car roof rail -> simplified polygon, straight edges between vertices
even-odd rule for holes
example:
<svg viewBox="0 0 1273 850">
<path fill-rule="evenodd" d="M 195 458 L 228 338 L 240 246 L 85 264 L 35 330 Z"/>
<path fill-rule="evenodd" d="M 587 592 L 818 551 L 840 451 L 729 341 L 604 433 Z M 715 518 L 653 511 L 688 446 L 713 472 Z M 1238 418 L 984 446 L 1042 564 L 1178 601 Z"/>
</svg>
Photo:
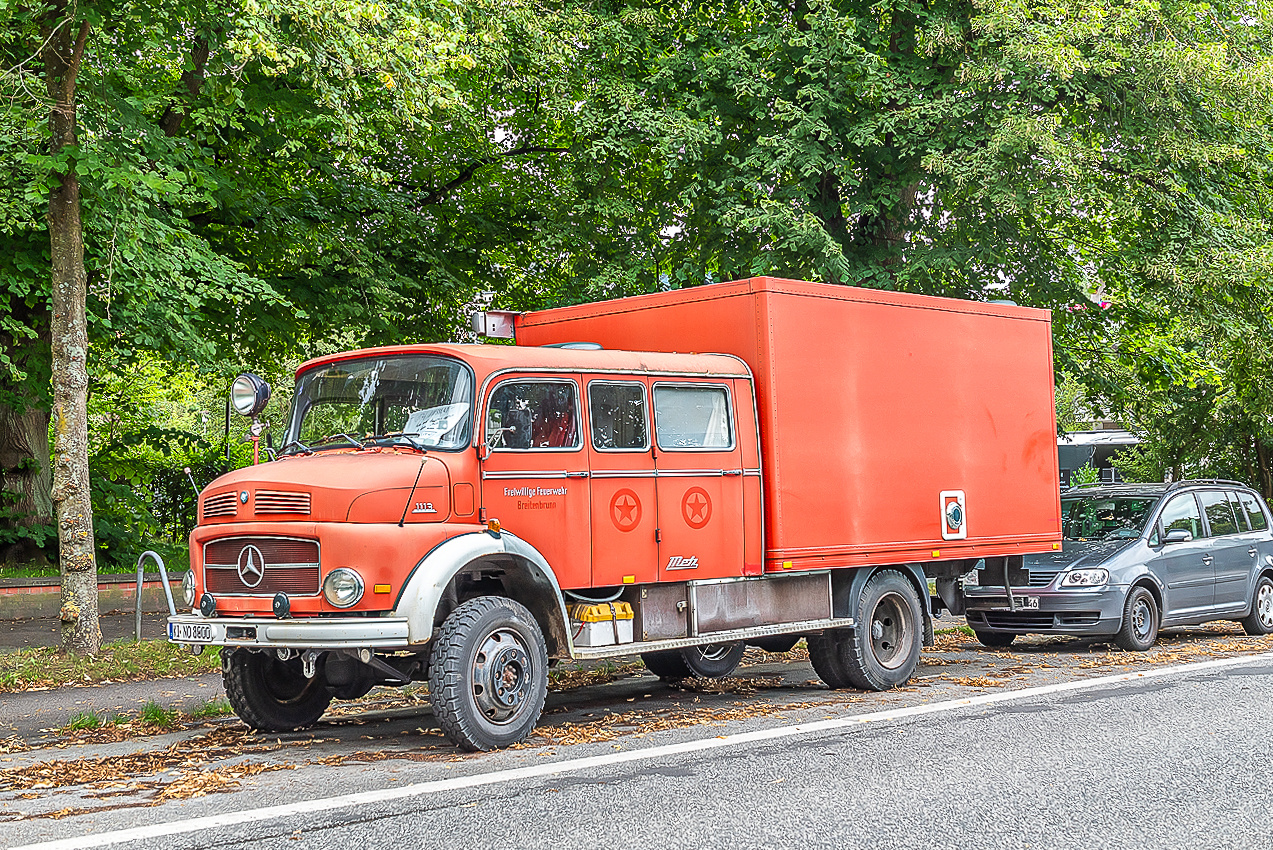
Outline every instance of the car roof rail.
<svg viewBox="0 0 1273 850">
<path fill-rule="evenodd" d="M 1218 479 L 1184 479 L 1171 483 L 1168 488 L 1169 491 L 1182 488 L 1187 486 L 1202 485 L 1219 485 L 1240 487 L 1246 489 L 1251 489 L 1250 485 L 1234 480 Z"/>
</svg>

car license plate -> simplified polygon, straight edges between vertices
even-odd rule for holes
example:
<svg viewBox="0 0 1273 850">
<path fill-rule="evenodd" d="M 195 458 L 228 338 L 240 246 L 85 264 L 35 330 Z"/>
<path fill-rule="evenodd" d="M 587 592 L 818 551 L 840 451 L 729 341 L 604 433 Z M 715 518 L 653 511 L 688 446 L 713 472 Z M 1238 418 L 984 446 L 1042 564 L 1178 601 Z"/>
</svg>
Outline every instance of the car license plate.
<svg viewBox="0 0 1273 850">
<path fill-rule="evenodd" d="M 169 623 L 169 637 L 172 641 L 184 643 L 211 643 L 213 639 L 213 627 L 208 624 L 186 623 Z"/>
<path fill-rule="evenodd" d="M 1014 597 L 1014 600 L 1018 609 L 1038 609 L 1040 601 L 1038 597 L 1030 597 Z"/>
</svg>

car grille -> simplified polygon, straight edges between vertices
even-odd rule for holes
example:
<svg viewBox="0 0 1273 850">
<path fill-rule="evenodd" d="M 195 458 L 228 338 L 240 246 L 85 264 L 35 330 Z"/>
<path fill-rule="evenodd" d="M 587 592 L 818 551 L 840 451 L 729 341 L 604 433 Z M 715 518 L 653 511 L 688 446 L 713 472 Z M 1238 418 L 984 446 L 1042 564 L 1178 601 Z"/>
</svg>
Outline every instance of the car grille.
<svg viewBox="0 0 1273 850">
<path fill-rule="evenodd" d="M 256 515 L 267 514 L 309 514 L 311 509 L 311 495 L 307 492 L 292 492 L 259 490 L 255 493 L 254 502 L 254 511 Z"/>
<path fill-rule="evenodd" d="M 1061 630 L 1082 626 L 1095 625 L 1100 619 L 1099 612 L 1066 612 L 1062 614 L 1034 611 L 977 611 L 970 616 L 977 621 L 993 628 L 1027 631 L 1040 631 Z"/>
<path fill-rule="evenodd" d="M 318 541 L 289 538 L 258 537 L 238 537 L 211 541 L 204 546 L 205 579 L 208 592 L 223 595 L 271 595 L 280 592 L 296 595 L 312 595 L 318 593 L 320 556 Z M 260 555 L 260 581 L 254 585 L 249 583 L 253 577 L 249 572 L 246 583 L 240 574 L 239 562 L 244 549 L 252 545 Z"/>
<path fill-rule="evenodd" d="M 205 519 L 214 517 L 235 516 L 237 512 L 237 494 L 233 492 L 227 492 L 205 498 L 203 513 Z"/>
<path fill-rule="evenodd" d="M 1029 569 L 1029 587 L 1043 587 L 1047 586 L 1053 581 L 1061 570 L 1051 570 Z"/>
</svg>

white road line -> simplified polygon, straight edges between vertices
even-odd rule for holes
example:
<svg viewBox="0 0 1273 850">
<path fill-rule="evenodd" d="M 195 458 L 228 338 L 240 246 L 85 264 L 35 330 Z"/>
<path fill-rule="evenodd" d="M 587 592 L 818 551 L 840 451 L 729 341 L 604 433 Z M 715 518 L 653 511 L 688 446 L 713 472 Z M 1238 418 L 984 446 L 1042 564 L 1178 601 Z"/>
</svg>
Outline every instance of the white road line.
<svg viewBox="0 0 1273 850">
<path fill-rule="evenodd" d="M 984 695 L 826 720 L 550 763 L 384 789 L 152 825 L 16 847 L 11 850 L 82 850 L 201 831 L 213 833 L 220 828 L 241 825 L 446 792 L 549 776 L 759 742 L 763 742 L 960 709 L 1062 693 L 1089 690 L 1120 683 L 1273 661 L 1273 651 L 1256 655 L 1227 658 Z"/>
</svg>

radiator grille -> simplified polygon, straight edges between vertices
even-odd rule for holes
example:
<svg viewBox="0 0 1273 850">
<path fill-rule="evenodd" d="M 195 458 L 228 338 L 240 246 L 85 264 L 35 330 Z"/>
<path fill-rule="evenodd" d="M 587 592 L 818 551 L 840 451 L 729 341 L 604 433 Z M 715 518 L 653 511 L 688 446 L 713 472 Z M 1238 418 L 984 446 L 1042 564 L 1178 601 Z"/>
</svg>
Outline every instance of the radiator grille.
<svg viewBox="0 0 1273 850">
<path fill-rule="evenodd" d="M 1029 569 L 1029 587 L 1044 587 L 1049 585 L 1061 570 Z"/>
<path fill-rule="evenodd" d="M 234 491 L 207 497 L 204 502 L 203 514 L 205 519 L 214 517 L 235 516 L 237 512 L 237 495 Z"/>
<path fill-rule="evenodd" d="M 309 514 L 311 509 L 311 494 L 307 492 L 291 492 L 258 490 L 254 498 L 254 510 L 256 515 L 267 514 Z"/>
<path fill-rule="evenodd" d="M 204 546 L 205 579 L 208 591 L 214 594 L 231 595 L 272 595 L 279 592 L 298 595 L 316 594 L 319 589 L 319 546 L 317 541 L 288 538 L 256 537 L 239 537 L 212 541 Z M 240 570 L 240 558 L 246 565 L 249 554 L 244 552 L 250 547 L 256 547 L 250 555 L 252 569 Z M 257 576 L 252 567 L 259 570 L 259 581 L 252 583 Z"/>
</svg>

